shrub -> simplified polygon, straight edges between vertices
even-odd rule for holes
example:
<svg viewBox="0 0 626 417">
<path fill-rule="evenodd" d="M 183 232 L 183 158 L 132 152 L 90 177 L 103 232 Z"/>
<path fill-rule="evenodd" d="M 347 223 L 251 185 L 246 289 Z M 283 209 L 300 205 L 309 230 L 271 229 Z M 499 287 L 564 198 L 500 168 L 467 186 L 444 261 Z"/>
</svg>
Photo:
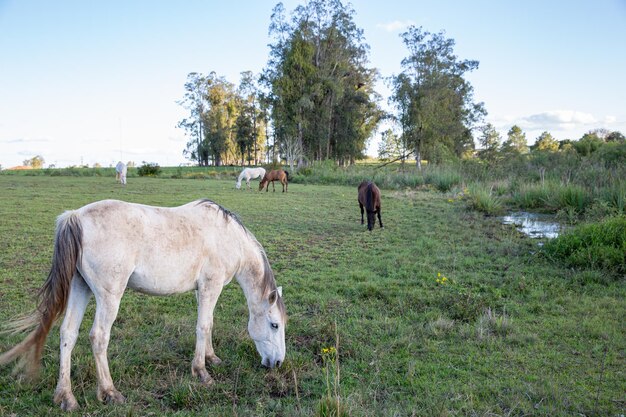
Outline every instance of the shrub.
<svg viewBox="0 0 626 417">
<path fill-rule="evenodd" d="M 543 250 L 548 256 L 561 261 L 571 267 L 584 268 L 589 267 L 603 269 L 618 274 L 626 274 L 626 217 L 614 217 L 599 223 L 588 224 L 579 226 L 546 243 Z"/>
<path fill-rule="evenodd" d="M 156 176 L 160 175 L 161 171 L 161 167 L 156 163 L 148 163 L 144 161 L 143 160 L 143 165 L 138 168 L 137 171 L 138 175 L 143 177 L 144 176 Z"/>
</svg>

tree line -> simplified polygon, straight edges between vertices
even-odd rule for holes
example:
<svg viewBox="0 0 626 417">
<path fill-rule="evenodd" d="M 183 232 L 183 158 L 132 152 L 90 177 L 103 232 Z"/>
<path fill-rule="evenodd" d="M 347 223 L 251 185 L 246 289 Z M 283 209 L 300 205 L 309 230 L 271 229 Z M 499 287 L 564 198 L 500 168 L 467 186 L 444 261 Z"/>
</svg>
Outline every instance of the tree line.
<svg viewBox="0 0 626 417">
<path fill-rule="evenodd" d="M 242 72 L 238 87 L 212 71 L 208 74 L 190 73 L 185 84 L 185 95 L 179 103 L 187 109 L 188 115 L 177 124 L 189 138 L 183 155 L 201 166 L 231 164 L 259 164 L 284 160 L 293 167 L 328 159 L 334 160 L 340 165 L 351 164 L 364 157 L 368 140 L 376 131 L 381 121 L 386 120 L 394 127 L 383 132 L 379 153 L 381 157 L 405 159 L 411 156 L 419 168 L 422 160 L 437 162 L 474 155 L 487 158 L 525 151 L 525 135 L 518 126 L 512 126 L 506 141 L 502 141 L 492 125 L 481 125 L 487 113 L 483 103 L 475 102 L 472 87 L 465 76 L 479 67 L 479 61 L 460 59 L 454 52 L 455 40 L 446 37 L 445 32 L 433 33 L 412 25 L 400 36 L 409 53 L 401 62 L 402 71 L 385 79 L 392 91 L 388 101 L 393 111 L 385 113 L 380 106 L 381 98 L 373 86 L 381 77 L 378 70 L 369 66 L 369 46 L 353 20 L 354 10 L 340 0 L 309 0 L 288 14 L 281 2 L 273 8 L 269 28 L 271 40 L 268 61 L 261 73 Z M 548 132 L 534 146 L 542 149 L 556 146 Z M 482 150 L 476 152 L 474 140 L 476 130 Z"/>
</svg>

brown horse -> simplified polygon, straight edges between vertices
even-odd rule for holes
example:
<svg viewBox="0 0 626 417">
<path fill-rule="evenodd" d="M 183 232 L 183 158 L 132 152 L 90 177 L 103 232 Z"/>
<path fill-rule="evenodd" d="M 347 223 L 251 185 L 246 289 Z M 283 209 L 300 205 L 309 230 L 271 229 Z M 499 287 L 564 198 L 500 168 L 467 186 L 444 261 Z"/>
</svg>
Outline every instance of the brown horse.
<svg viewBox="0 0 626 417">
<path fill-rule="evenodd" d="M 379 188 L 371 181 L 363 181 L 358 187 L 358 199 L 361 212 L 361 224 L 364 224 L 364 206 L 367 211 L 367 227 L 370 232 L 374 227 L 376 222 L 375 215 L 377 215 L 381 229 L 384 228 L 381 218 L 381 196 Z"/>
<path fill-rule="evenodd" d="M 273 191 L 275 192 L 274 180 L 279 180 L 283 187 L 283 192 L 286 192 L 288 187 L 289 173 L 283 170 L 272 170 L 267 172 L 261 181 L 259 185 L 259 191 L 262 191 L 267 184 L 266 192 L 269 191 L 269 182 L 271 182 L 273 187 Z"/>
</svg>

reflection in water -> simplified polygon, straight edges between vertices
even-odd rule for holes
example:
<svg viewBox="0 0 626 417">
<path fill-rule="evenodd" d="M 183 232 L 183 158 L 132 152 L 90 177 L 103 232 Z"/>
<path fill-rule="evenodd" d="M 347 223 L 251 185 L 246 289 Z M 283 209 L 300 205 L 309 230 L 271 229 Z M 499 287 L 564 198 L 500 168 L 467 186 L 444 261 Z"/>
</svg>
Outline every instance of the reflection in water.
<svg viewBox="0 0 626 417">
<path fill-rule="evenodd" d="M 558 236 L 560 228 L 559 224 L 553 221 L 554 217 L 549 215 L 535 213 L 521 212 L 516 212 L 503 217 L 502 221 L 505 224 L 511 224 L 517 226 L 518 230 L 532 238 L 554 238 Z"/>
</svg>

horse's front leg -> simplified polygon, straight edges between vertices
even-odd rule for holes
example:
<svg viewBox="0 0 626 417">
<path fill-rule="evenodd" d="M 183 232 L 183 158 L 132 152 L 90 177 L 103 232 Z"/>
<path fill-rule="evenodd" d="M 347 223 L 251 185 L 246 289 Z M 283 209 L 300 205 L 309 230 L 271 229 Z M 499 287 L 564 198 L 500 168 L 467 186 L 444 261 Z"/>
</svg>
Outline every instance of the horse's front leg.
<svg viewBox="0 0 626 417">
<path fill-rule="evenodd" d="M 377 215 L 380 227 L 383 228 L 384 228 L 381 218 L 381 208 L 379 207 L 377 211 Z"/>
<path fill-rule="evenodd" d="M 125 398 L 114 386 L 110 373 L 108 364 L 107 351 L 110 338 L 111 327 L 117 315 L 123 291 L 117 292 L 112 292 L 102 289 L 96 293 L 96 311 L 93 325 L 90 334 L 90 338 L 95 359 L 96 365 L 97 387 L 97 399 L 103 402 L 117 404 L 125 402 Z"/>
<path fill-rule="evenodd" d="M 198 316 L 196 330 L 196 346 L 194 358 L 192 364 L 192 375 L 199 377 L 200 381 L 207 386 L 213 384 L 214 381 L 206 369 L 206 360 L 209 360 L 212 364 L 216 365 L 221 363 L 221 359 L 215 355 L 212 339 L 213 313 L 220 291 L 210 285 L 211 281 L 200 284 L 196 293 L 198 304 Z"/>
<path fill-rule="evenodd" d="M 54 402 L 60 404 L 62 411 L 72 411 L 78 409 L 78 403 L 72 392 L 71 381 L 71 353 L 76 342 L 85 310 L 91 296 L 91 291 L 81 276 L 75 274 L 71 282 L 70 292 L 65 314 L 60 331 L 60 359 L 59 380 L 54 395 Z"/>
</svg>

